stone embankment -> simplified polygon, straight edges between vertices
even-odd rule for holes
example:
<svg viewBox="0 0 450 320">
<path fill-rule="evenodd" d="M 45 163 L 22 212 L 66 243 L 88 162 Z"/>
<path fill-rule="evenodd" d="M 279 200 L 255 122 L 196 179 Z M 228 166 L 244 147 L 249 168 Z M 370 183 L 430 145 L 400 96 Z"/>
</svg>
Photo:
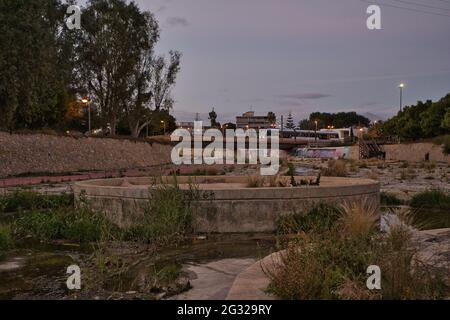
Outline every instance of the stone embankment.
<svg viewBox="0 0 450 320">
<path fill-rule="evenodd" d="M 170 163 L 171 146 L 157 143 L 149 143 L 141 141 L 134 141 L 123 139 L 93 138 L 77 138 L 66 136 L 58 136 L 42 134 L 11 134 L 4 132 L 0 132 L 0 177 L 27 175 L 58 174 L 89 171 L 108 171 L 145 168 Z"/>
</svg>

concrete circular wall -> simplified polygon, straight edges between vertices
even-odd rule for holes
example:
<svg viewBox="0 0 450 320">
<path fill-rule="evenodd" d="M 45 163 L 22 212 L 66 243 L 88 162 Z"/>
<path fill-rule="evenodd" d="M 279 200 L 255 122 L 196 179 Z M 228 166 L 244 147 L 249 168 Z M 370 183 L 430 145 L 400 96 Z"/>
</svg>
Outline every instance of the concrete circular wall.
<svg viewBox="0 0 450 320">
<path fill-rule="evenodd" d="M 275 230 L 277 221 L 281 216 L 305 212 L 317 203 L 324 203 L 337 205 L 350 201 L 359 201 L 366 199 L 379 205 L 380 184 L 376 181 L 365 179 L 322 177 L 320 186 L 280 187 L 248 188 L 247 184 L 248 178 L 244 176 L 236 177 L 216 176 L 212 177 L 178 177 L 177 181 L 181 189 L 187 189 L 189 181 L 195 183 L 201 191 L 207 192 L 212 195 L 206 200 L 198 201 L 194 215 L 194 227 L 196 232 L 204 233 L 217 232 L 221 233 L 244 232 L 270 232 Z M 109 179 L 79 182 L 75 184 L 74 189 L 76 203 L 80 202 L 80 194 L 84 197 L 91 208 L 102 212 L 112 221 L 123 227 L 139 224 L 146 205 L 149 200 L 149 189 L 152 185 L 152 178 L 148 177 Z M 162 177 L 163 181 L 169 183 L 173 182 L 173 177 Z M 285 180 L 289 177 L 280 177 Z"/>
</svg>

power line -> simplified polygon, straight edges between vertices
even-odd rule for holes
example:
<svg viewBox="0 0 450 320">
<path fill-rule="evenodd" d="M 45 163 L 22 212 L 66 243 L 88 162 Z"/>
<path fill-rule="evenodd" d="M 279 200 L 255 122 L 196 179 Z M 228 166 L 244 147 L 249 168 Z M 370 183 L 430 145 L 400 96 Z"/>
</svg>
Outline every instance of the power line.
<svg viewBox="0 0 450 320">
<path fill-rule="evenodd" d="M 420 9 L 404 7 L 386 3 L 381 3 L 378 1 L 380 5 L 382 5 L 383 6 L 395 8 L 409 11 L 434 15 L 446 17 L 450 17 L 450 15 L 447 14 L 434 12 L 421 10 Z M 374 4 L 373 1 L 365 0 L 360 0 L 360 1 L 365 3 Z"/>
<path fill-rule="evenodd" d="M 399 0 L 391 0 L 394 1 L 407 4 L 410 5 L 420 6 L 422 7 L 434 9 L 439 10 L 443 10 L 450 11 L 450 8 L 445 8 L 428 5 L 415 2 L 411 1 Z"/>
</svg>

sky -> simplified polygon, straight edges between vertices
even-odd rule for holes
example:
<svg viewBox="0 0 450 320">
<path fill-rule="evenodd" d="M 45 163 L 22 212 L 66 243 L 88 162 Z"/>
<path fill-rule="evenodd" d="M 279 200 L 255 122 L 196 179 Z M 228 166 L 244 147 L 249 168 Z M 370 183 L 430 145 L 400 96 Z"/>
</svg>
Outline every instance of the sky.
<svg viewBox="0 0 450 320">
<path fill-rule="evenodd" d="M 298 121 L 317 111 L 325 112 L 354 111 L 363 114 L 370 113 L 384 119 L 393 115 L 399 110 L 399 83 L 405 82 L 404 103 L 408 105 L 427 99 L 437 100 L 450 92 L 450 0 L 220 0 L 135 0 L 141 8 L 152 11 L 158 19 L 162 31 L 157 50 L 161 55 L 172 49 L 183 53 L 181 69 L 173 95 L 176 101 L 174 113 L 178 121 L 193 121 L 197 112 L 205 121 L 209 111 L 214 107 L 220 122 L 235 120 L 235 116 L 249 110 L 261 115 L 271 111 L 286 117 L 290 111 Z M 367 30 L 367 7 L 371 4 L 380 4 L 382 30 Z"/>
</svg>

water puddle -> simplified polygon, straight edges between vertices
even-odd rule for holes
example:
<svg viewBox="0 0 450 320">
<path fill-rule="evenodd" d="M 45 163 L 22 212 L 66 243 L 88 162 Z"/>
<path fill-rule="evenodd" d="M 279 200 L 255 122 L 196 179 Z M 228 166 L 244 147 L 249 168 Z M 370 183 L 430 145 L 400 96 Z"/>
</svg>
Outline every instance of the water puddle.
<svg viewBox="0 0 450 320">
<path fill-rule="evenodd" d="M 217 280 L 216 284 L 223 287 L 221 295 L 229 288 L 235 276 L 241 269 L 272 252 L 275 244 L 275 236 L 268 234 L 234 234 L 232 235 L 217 235 L 195 238 L 188 243 L 177 247 L 163 249 L 154 254 L 149 254 L 142 259 L 142 255 L 138 257 L 132 267 L 124 274 L 119 277 L 113 278 L 100 289 L 98 294 L 99 298 L 109 298 L 101 294 L 107 291 L 123 293 L 122 298 L 128 294 L 132 295 L 147 289 L 150 284 L 145 281 L 153 279 L 155 274 L 168 278 L 178 275 L 181 269 L 184 279 L 194 282 L 200 278 L 198 270 L 202 270 L 212 263 L 212 274 L 216 273 L 224 275 L 226 281 Z M 79 263 L 87 259 L 92 253 L 92 249 L 71 244 L 49 245 L 44 245 L 33 243 L 10 252 L 0 263 L 0 299 L 64 299 L 73 298 L 66 287 L 67 276 L 66 271 L 68 266 Z M 97 297 L 97 292 L 89 292 L 88 298 Z M 220 266 L 214 270 L 214 264 Z M 164 298 L 167 292 L 159 297 Z"/>
</svg>

